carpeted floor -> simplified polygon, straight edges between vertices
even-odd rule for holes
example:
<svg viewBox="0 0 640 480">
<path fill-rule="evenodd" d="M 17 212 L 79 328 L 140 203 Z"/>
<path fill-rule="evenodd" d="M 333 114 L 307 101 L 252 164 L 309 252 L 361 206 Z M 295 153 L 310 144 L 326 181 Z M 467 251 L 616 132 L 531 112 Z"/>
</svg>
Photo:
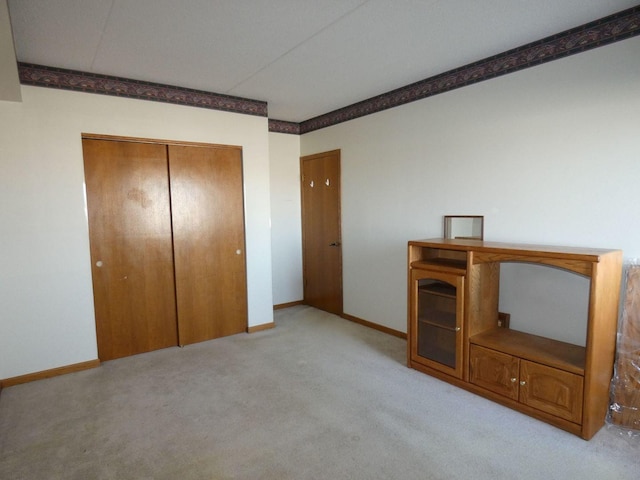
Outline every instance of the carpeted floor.
<svg viewBox="0 0 640 480">
<path fill-rule="evenodd" d="M 623 436 L 617 428 L 605 427 L 589 442 L 405 367 L 405 341 L 302 305 L 275 312 L 277 328 L 253 334 L 242 334 L 181 348 L 172 348 L 104 363 L 99 368 L 4 389 L 0 397 L 0 479 L 14 479 L 333 479 L 490 479 L 637 480 L 640 476 L 640 438 Z"/>
</svg>

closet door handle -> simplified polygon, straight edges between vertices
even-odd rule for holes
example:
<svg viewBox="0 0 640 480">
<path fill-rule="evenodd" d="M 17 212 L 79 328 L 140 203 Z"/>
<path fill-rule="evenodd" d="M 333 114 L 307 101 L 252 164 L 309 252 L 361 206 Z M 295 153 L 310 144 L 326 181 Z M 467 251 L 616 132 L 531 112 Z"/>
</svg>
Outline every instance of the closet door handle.
<svg viewBox="0 0 640 480">
<path fill-rule="evenodd" d="M 341 243 L 339 242 L 333 242 L 328 245 L 332 247 L 337 247 L 341 246 Z"/>
</svg>

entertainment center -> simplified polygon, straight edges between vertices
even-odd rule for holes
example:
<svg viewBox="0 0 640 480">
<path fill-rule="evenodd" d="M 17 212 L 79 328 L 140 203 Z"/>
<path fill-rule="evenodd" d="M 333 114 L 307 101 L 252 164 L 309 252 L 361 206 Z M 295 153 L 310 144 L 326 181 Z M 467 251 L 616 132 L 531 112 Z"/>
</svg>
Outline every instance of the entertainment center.
<svg viewBox="0 0 640 480">
<path fill-rule="evenodd" d="M 428 239 L 408 242 L 408 339 L 407 360 L 410 367 L 495 401 L 563 429 L 588 440 L 603 426 L 609 403 L 609 387 L 612 374 L 616 342 L 618 309 L 622 271 L 622 251 L 613 250 L 504 243 L 462 239 Z M 590 280 L 585 347 L 498 326 L 500 264 L 505 262 L 522 262 L 562 269 L 585 277 Z"/>
</svg>

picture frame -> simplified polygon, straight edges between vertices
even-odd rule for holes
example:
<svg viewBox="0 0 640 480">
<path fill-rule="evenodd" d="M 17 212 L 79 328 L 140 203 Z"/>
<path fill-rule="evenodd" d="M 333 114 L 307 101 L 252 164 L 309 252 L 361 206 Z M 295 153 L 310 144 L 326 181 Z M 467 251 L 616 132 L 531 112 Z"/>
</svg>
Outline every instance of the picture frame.
<svg viewBox="0 0 640 480">
<path fill-rule="evenodd" d="M 444 239 L 484 240 L 484 216 L 478 215 L 444 215 Z"/>
</svg>

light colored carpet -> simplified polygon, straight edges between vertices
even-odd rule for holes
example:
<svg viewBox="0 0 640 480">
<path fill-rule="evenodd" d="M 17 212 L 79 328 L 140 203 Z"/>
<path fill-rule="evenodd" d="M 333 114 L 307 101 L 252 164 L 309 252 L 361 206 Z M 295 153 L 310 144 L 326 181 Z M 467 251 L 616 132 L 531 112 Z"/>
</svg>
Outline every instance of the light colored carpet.
<svg viewBox="0 0 640 480">
<path fill-rule="evenodd" d="M 640 439 L 623 437 L 617 429 L 605 426 L 590 442 L 405 367 L 405 341 L 302 305 L 276 312 L 277 328 L 249 335 L 243 334 L 181 348 L 173 348 L 104 363 L 100 368 L 8 388 L 0 396 L 0 479 L 13 479 L 409 479 L 524 479 L 637 480 L 640 476 Z"/>
</svg>

